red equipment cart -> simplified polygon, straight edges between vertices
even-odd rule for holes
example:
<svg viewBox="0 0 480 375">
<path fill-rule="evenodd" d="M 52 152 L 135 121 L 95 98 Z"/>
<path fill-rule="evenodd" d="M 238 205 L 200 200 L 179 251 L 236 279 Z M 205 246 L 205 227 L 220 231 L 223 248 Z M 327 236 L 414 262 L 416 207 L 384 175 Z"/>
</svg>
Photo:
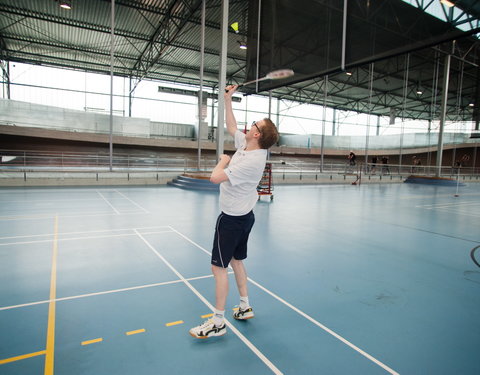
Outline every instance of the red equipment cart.
<svg viewBox="0 0 480 375">
<path fill-rule="evenodd" d="M 270 196 L 270 200 L 272 201 L 273 199 L 273 192 L 272 169 L 272 163 L 267 162 L 261 179 L 257 187 L 258 196 L 258 200 L 260 200 L 261 196 L 264 195 Z"/>
</svg>

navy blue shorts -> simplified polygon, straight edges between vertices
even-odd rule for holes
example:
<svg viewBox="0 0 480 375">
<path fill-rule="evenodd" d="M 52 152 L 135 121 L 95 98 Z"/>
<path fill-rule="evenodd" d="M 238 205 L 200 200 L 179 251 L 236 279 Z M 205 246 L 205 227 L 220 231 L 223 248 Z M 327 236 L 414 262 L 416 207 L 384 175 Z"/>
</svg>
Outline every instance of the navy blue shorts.
<svg viewBox="0 0 480 375">
<path fill-rule="evenodd" d="M 211 264 L 217 266 L 227 268 L 232 257 L 237 260 L 244 260 L 247 256 L 247 244 L 249 235 L 255 221 L 253 211 L 251 211 L 247 214 L 242 216 L 234 216 L 228 215 L 222 212 L 218 217 L 216 226 L 212 253 Z"/>
</svg>

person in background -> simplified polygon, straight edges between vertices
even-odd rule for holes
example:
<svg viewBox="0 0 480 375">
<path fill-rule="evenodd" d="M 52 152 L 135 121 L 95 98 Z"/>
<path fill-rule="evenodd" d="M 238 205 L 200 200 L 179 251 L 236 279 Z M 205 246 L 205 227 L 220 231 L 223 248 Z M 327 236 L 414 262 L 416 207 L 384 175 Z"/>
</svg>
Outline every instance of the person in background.
<svg viewBox="0 0 480 375">
<path fill-rule="evenodd" d="M 390 171 L 388 165 L 389 158 L 388 157 L 384 155 L 383 157 L 382 155 L 382 174 L 390 173 Z"/>
<path fill-rule="evenodd" d="M 371 164 L 371 168 L 370 172 L 371 174 L 375 174 L 376 170 L 376 166 L 378 162 L 378 156 L 373 156 L 372 159 Z"/>
<path fill-rule="evenodd" d="M 356 156 L 354 152 L 352 150 L 348 156 L 350 166 L 355 166 L 356 164 Z"/>
<path fill-rule="evenodd" d="M 417 159 L 415 155 L 413 156 L 412 157 L 412 162 L 411 173 L 414 173 L 415 172 L 415 168 L 417 164 Z"/>
</svg>

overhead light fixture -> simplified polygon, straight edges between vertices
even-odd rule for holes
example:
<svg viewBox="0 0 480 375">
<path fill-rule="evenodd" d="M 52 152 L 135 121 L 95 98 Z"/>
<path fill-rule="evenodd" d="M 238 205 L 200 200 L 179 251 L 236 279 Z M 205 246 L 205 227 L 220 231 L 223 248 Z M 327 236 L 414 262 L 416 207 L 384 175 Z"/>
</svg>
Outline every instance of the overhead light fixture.
<svg viewBox="0 0 480 375">
<path fill-rule="evenodd" d="M 61 8 L 68 10 L 70 10 L 72 8 L 70 3 L 69 2 L 61 1 L 59 4 Z"/>
<path fill-rule="evenodd" d="M 245 50 L 247 49 L 247 45 L 246 42 L 242 41 L 238 41 L 239 45 L 239 48 Z"/>
<path fill-rule="evenodd" d="M 440 0 L 441 3 L 450 8 L 451 7 L 455 6 L 455 3 L 453 1 L 447 0 Z"/>
<path fill-rule="evenodd" d="M 472 102 L 471 101 L 468 105 L 470 106 L 468 107 L 474 107 L 474 103 Z"/>
<path fill-rule="evenodd" d="M 418 95 L 422 95 L 423 93 L 423 88 L 421 84 L 418 84 L 416 88 L 416 94 Z"/>
<path fill-rule="evenodd" d="M 344 73 L 348 76 L 352 76 L 353 73 L 351 71 L 347 71 Z"/>
</svg>

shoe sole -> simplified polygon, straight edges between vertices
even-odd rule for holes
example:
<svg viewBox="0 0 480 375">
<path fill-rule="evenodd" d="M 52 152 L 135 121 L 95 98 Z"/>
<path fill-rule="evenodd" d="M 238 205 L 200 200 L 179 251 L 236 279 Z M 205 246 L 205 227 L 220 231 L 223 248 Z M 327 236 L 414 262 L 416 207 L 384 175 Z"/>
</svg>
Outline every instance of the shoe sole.
<svg viewBox="0 0 480 375">
<path fill-rule="evenodd" d="M 235 320 L 248 320 L 254 318 L 254 315 L 250 316 L 244 317 L 234 317 Z"/>
<path fill-rule="evenodd" d="M 194 334 L 191 332 L 189 332 L 190 335 L 195 338 L 202 339 L 206 339 L 212 337 L 219 337 L 225 335 L 227 333 L 226 331 L 220 334 L 212 334 L 208 336 L 198 336 Z"/>
</svg>

